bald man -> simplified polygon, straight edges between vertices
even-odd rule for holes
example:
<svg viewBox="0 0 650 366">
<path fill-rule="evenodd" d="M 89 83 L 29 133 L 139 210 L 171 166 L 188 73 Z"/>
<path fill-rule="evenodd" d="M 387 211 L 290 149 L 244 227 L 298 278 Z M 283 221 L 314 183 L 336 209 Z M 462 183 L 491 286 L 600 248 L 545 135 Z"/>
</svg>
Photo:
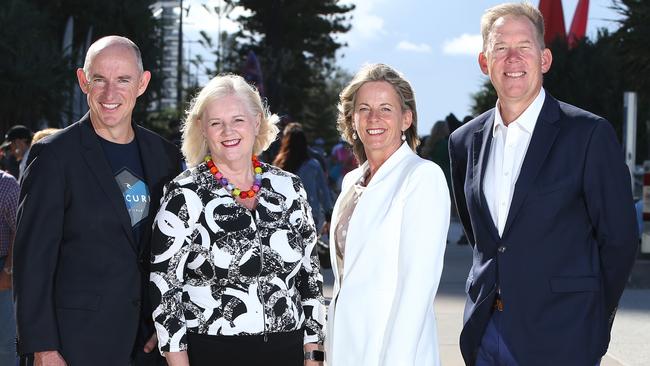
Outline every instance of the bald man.
<svg viewBox="0 0 650 366">
<path fill-rule="evenodd" d="M 132 112 L 137 98 L 145 92 L 151 76 L 143 67 L 139 48 L 127 38 L 110 36 L 98 40 L 89 48 L 83 68 L 77 70 L 78 85 L 86 95 L 90 111 L 81 119 L 62 131 L 39 142 L 32 147 L 21 189 L 14 253 L 14 291 L 18 332 L 18 350 L 26 363 L 41 366 L 77 365 L 110 366 L 156 364 L 155 357 L 143 357 L 145 352 L 151 354 L 156 345 L 146 293 L 151 222 L 158 208 L 163 186 L 181 171 L 181 156 L 176 147 L 156 134 L 137 125 L 132 120 Z"/>
</svg>

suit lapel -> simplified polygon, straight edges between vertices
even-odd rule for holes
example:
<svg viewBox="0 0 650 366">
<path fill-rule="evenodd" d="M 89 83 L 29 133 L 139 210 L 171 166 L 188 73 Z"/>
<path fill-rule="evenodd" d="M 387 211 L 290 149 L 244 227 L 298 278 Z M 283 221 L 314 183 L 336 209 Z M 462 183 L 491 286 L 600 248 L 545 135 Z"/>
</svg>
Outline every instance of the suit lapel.
<svg viewBox="0 0 650 366">
<path fill-rule="evenodd" d="M 85 150 L 83 156 L 87 164 L 88 168 L 96 178 L 98 184 L 105 193 L 123 228 L 132 248 L 137 251 L 131 225 L 131 221 L 125 205 L 123 196 L 115 180 L 110 167 L 99 142 L 98 137 L 94 131 L 88 113 L 80 120 L 81 128 L 81 145 Z"/>
<path fill-rule="evenodd" d="M 506 235 L 534 182 L 559 132 L 559 128 L 555 123 L 559 118 L 559 103 L 547 93 L 545 101 L 536 124 L 518 177 L 516 183 L 508 215 L 504 229 L 503 236 Z"/>
<path fill-rule="evenodd" d="M 473 138 L 472 158 L 473 170 L 473 178 L 472 184 L 473 195 L 484 219 L 488 225 L 490 231 L 496 240 L 498 238 L 498 232 L 490 214 L 488 205 L 483 192 L 483 182 L 490 153 L 492 138 L 492 132 L 491 128 L 494 120 L 494 111 L 485 120 L 482 128 L 475 132 Z"/>
<path fill-rule="evenodd" d="M 160 170 L 165 168 L 161 161 L 166 162 L 167 157 L 163 151 L 157 151 L 149 142 L 145 137 L 141 130 L 140 126 L 134 124 L 133 128 L 135 132 L 145 176 L 144 179 L 147 185 L 150 194 L 149 211 L 145 220 L 142 224 L 144 227 L 142 238 L 141 237 L 142 244 L 148 244 L 150 239 L 151 232 L 150 228 L 157 210 L 158 204 L 160 201 L 162 193 L 162 189 L 157 189 L 155 185 L 166 172 Z M 148 245 L 139 245 L 141 251 L 148 247 Z"/>
</svg>

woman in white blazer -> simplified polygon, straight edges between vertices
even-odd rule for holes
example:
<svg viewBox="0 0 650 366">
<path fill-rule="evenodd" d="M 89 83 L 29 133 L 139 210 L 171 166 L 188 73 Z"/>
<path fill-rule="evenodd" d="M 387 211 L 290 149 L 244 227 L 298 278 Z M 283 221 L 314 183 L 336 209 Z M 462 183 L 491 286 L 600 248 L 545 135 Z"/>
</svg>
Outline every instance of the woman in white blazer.
<svg viewBox="0 0 650 366">
<path fill-rule="evenodd" d="M 344 139 L 350 142 L 361 166 L 345 175 L 341 192 L 333 211 L 330 231 L 332 267 L 335 275 L 334 296 L 329 308 L 326 343 L 327 366 L 362 366 L 439 365 L 438 341 L 433 303 L 440 279 L 450 215 L 450 198 L 443 172 L 435 163 L 420 158 L 413 152 L 418 144 L 416 107 L 412 87 L 399 72 L 384 64 L 374 64 L 363 67 L 340 95 L 338 126 Z"/>
</svg>

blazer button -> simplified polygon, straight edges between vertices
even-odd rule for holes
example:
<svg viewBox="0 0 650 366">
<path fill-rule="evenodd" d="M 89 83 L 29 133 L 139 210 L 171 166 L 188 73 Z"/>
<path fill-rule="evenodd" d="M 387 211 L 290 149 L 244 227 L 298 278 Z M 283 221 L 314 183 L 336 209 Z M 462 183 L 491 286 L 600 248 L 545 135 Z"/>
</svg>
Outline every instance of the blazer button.
<svg viewBox="0 0 650 366">
<path fill-rule="evenodd" d="M 506 250 L 506 246 L 500 246 L 498 249 L 498 250 L 500 253 L 504 253 Z"/>
</svg>

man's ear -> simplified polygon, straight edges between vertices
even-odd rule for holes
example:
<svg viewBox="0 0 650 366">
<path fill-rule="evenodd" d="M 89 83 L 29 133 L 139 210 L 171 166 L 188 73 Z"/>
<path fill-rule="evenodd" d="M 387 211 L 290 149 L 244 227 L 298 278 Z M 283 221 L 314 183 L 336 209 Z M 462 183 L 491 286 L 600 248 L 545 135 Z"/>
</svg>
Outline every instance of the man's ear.
<svg viewBox="0 0 650 366">
<path fill-rule="evenodd" d="M 484 74 L 489 76 L 488 69 L 488 61 L 485 52 L 480 52 L 478 58 L 479 67 Z"/>
<path fill-rule="evenodd" d="M 138 96 L 140 96 L 145 92 L 149 82 L 151 78 L 151 73 L 148 71 L 144 71 L 142 74 L 138 87 Z"/>
<path fill-rule="evenodd" d="M 78 68 L 76 72 L 78 83 L 80 87 L 84 94 L 87 94 L 89 91 L 89 82 L 83 69 L 82 68 Z"/>
<path fill-rule="evenodd" d="M 545 73 L 549 71 L 552 64 L 553 59 L 551 50 L 547 48 L 546 48 L 542 51 L 541 58 L 541 63 L 542 73 Z"/>
</svg>

